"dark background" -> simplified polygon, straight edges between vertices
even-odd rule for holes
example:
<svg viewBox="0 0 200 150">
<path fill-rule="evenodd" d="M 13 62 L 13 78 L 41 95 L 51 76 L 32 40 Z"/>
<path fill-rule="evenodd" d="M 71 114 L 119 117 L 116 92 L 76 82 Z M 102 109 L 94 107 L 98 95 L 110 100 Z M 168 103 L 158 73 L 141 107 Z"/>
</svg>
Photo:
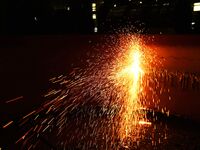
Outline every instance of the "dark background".
<svg viewBox="0 0 200 150">
<path fill-rule="evenodd" d="M 196 0 L 103 0 L 95 0 L 91 1 L 87 0 L 1 0 L 0 5 L 1 14 L 0 19 L 0 34 L 6 35 L 25 34 L 69 34 L 67 33 L 89 34 L 94 33 L 94 27 L 98 27 L 98 33 L 106 33 L 115 32 L 124 27 L 133 26 L 138 29 L 142 29 L 144 33 L 161 33 L 176 34 L 195 33 L 199 33 L 199 11 L 193 11 L 193 5 Z M 96 3 L 96 10 L 92 11 L 92 3 Z M 92 14 L 96 14 L 97 18 L 92 20 Z"/>
</svg>

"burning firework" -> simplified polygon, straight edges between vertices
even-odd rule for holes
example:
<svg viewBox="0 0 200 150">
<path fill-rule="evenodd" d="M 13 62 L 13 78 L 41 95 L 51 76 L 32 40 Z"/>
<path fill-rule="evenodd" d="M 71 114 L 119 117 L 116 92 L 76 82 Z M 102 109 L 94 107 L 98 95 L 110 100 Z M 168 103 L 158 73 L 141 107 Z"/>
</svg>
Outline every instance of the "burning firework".
<svg viewBox="0 0 200 150">
<path fill-rule="evenodd" d="M 46 101 L 41 107 L 24 116 L 18 123 L 20 127 L 27 129 L 23 136 L 16 140 L 16 144 L 23 143 L 22 146 L 31 149 L 31 148 L 35 149 L 39 148 L 42 142 L 46 143 L 53 148 L 70 148 L 72 147 L 80 149 L 118 149 L 121 147 L 125 147 L 129 148 L 136 141 L 138 145 L 138 139 L 143 137 L 144 133 L 140 134 L 146 125 L 148 126 L 152 124 L 146 119 L 146 114 L 142 110 L 149 106 L 149 99 L 153 99 L 153 105 L 158 101 L 157 94 L 160 85 L 155 77 L 159 71 L 157 69 L 162 64 L 157 60 L 155 63 L 156 55 L 150 48 L 146 47 L 142 40 L 136 36 L 124 36 L 120 38 L 117 46 L 112 46 L 112 49 L 106 50 L 102 55 L 98 54 L 92 62 L 88 63 L 88 67 L 83 69 L 74 69 L 68 76 L 61 76 L 50 79 L 50 82 L 53 83 L 53 89 L 49 90 L 44 96 Z M 10 122 L 3 126 L 6 128 L 14 122 Z"/>
<path fill-rule="evenodd" d="M 135 47 L 131 47 L 132 51 L 131 49 L 130 57 L 128 60 L 128 66 L 123 69 L 118 73 L 117 74 L 121 80 L 118 82 L 122 82 L 120 83 L 125 84 L 125 88 L 122 90 L 125 90 L 127 96 L 123 98 L 123 100 L 121 112 L 121 119 L 120 138 L 123 140 L 131 136 L 130 134 L 134 127 L 132 126 L 138 121 L 137 114 L 134 113 L 142 106 L 140 106 L 139 97 L 139 93 L 142 92 L 141 81 L 143 71 L 140 65 L 141 65 L 141 55 L 140 49 L 138 45 L 133 46 Z"/>
<path fill-rule="evenodd" d="M 131 144 L 129 143 L 135 141 L 141 135 L 137 135 L 140 131 L 138 127 L 139 124 L 151 124 L 145 120 L 146 116 L 138 111 L 141 109 L 145 109 L 144 101 L 146 100 L 142 98 L 142 95 L 146 95 L 144 88 L 145 88 L 145 83 L 143 78 L 150 69 L 152 69 L 151 62 L 152 57 L 147 55 L 151 54 L 150 53 L 149 49 L 146 49 L 141 40 L 142 39 L 130 37 L 129 41 L 125 42 L 129 45 L 123 45 L 124 49 L 123 53 L 120 58 L 118 58 L 117 64 L 114 68 L 114 76 L 112 76 L 115 81 L 115 84 L 119 90 L 121 95 L 119 100 L 121 105 L 121 108 L 119 112 L 120 121 L 119 126 L 120 126 L 119 131 L 119 136 L 123 146 L 127 147 Z"/>
</svg>

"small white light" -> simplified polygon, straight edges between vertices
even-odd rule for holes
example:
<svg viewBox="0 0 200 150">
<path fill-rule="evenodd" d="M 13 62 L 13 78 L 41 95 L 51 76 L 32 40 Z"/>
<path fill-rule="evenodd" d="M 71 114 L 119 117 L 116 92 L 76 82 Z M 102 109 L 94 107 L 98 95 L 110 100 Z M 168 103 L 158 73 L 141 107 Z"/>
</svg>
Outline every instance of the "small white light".
<svg viewBox="0 0 200 150">
<path fill-rule="evenodd" d="M 164 3 L 163 6 L 169 6 L 171 4 L 167 3 Z"/>
<path fill-rule="evenodd" d="M 96 7 L 96 3 L 92 3 L 92 7 Z"/>
<path fill-rule="evenodd" d="M 95 13 L 94 15 L 93 13 L 92 18 L 93 19 L 95 20 L 97 18 Z"/>
<path fill-rule="evenodd" d="M 98 28 L 96 27 L 94 27 L 94 32 L 97 33 L 98 32 Z"/>
<path fill-rule="evenodd" d="M 141 1 L 138 3 L 142 4 L 144 2 Z"/>
<path fill-rule="evenodd" d="M 68 5 L 67 10 L 70 11 L 70 7 Z"/>
<path fill-rule="evenodd" d="M 118 5 L 114 4 L 114 8 L 115 7 Z"/>
<path fill-rule="evenodd" d="M 37 21 L 38 21 L 37 17 L 34 17 L 34 20 Z"/>
<path fill-rule="evenodd" d="M 191 22 L 191 25 L 195 25 L 195 22 Z"/>
</svg>

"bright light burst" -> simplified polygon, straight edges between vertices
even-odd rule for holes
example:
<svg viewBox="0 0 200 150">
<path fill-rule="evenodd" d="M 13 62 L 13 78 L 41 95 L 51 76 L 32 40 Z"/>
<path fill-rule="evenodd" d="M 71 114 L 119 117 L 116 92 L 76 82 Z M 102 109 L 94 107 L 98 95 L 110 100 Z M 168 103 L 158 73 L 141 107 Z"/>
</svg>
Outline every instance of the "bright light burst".
<svg viewBox="0 0 200 150">
<path fill-rule="evenodd" d="M 122 91 L 120 92 L 124 92 L 125 97 L 120 97 L 123 99 L 121 103 L 122 107 L 120 111 L 120 123 L 119 136 L 122 142 L 122 144 L 126 144 L 123 146 L 127 146 L 126 140 L 129 139 L 133 140 L 136 137 L 132 137 L 133 131 L 135 131 L 135 126 L 140 122 L 138 121 L 142 118 L 137 113 L 138 110 L 142 107 L 140 101 L 140 93 L 143 92 L 142 82 L 142 78 L 144 74 L 144 68 L 142 68 L 142 64 L 144 67 L 144 62 L 143 57 L 144 59 L 144 54 L 141 49 L 142 44 L 141 46 L 139 42 L 140 41 L 132 41 L 131 39 L 130 43 L 131 42 L 127 52 L 125 54 L 125 60 L 122 59 L 122 60 L 118 62 L 120 66 L 120 70 L 116 71 L 116 75 L 117 83 L 119 83 L 119 85 L 123 85 Z M 146 116 L 142 116 L 143 118 Z"/>
<path fill-rule="evenodd" d="M 118 44 L 116 43 L 111 44 L 110 48 L 104 49 L 103 54 L 99 51 L 94 54 L 95 57 L 89 60 L 86 68 L 76 68 L 69 74 L 65 76 L 63 75 L 50 79 L 53 88 L 48 90 L 48 92 L 44 95 L 45 101 L 41 107 L 24 116 L 19 122 L 21 126 L 34 122 L 32 127 L 20 137 L 16 142 L 17 144 L 24 140 L 23 145 L 26 145 L 27 149 L 31 148 L 36 149 L 46 134 L 48 139 L 53 142 L 55 147 L 62 149 L 65 148 L 65 149 L 73 147 L 79 149 L 118 149 L 121 147 L 129 147 L 131 143 L 138 142 L 138 139 L 142 138 L 145 133 L 142 136 L 140 132 L 143 128 L 142 125 L 151 125 L 151 123 L 147 121 L 145 113 L 141 113 L 139 109 L 146 109 L 148 99 L 156 99 L 156 91 L 159 87 L 158 80 L 154 79 L 153 73 L 154 74 L 159 61 L 154 61 L 156 56 L 151 49 L 147 48 L 139 36 L 123 36 L 118 39 Z M 9 123 L 4 126 L 6 127 L 11 124 Z M 75 143 L 74 146 L 70 144 Z"/>
<path fill-rule="evenodd" d="M 137 117 L 133 115 L 137 108 L 138 110 L 139 102 L 139 95 L 140 85 L 140 81 L 139 79 L 141 78 L 142 70 L 140 66 L 140 54 L 139 50 L 135 49 L 133 49 L 133 54 L 130 55 L 132 60 L 132 63 L 123 71 L 122 72 L 126 74 L 125 77 L 128 80 L 129 84 L 127 85 L 129 90 L 128 89 L 129 94 L 128 92 L 129 97 L 128 98 L 124 100 L 123 106 L 125 110 L 124 110 L 122 118 L 123 122 L 122 121 L 122 125 L 123 123 L 121 131 L 122 135 L 122 139 L 129 136 L 133 127 L 133 124 L 136 118 Z M 123 132 L 125 132 L 125 135 L 123 135 Z"/>
</svg>

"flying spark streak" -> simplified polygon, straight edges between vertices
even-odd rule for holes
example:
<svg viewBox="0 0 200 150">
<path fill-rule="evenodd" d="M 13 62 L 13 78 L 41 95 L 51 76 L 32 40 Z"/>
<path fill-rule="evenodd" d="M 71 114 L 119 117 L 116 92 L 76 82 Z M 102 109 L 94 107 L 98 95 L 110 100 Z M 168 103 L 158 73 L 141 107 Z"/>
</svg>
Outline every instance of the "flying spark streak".
<svg viewBox="0 0 200 150">
<path fill-rule="evenodd" d="M 14 122 L 12 121 L 9 122 L 3 126 L 3 128 L 7 128 L 9 126 Z"/>
<path fill-rule="evenodd" d="M 140 120 L 139 123 L 141 125 L 152 125 L 152 123 L 147 121 L 144 121 Z"/>
<path fill-rule="evenodd" d="M 24 98 L 23 96 L 18 96 L 20 97 L 17 97 L 13 99 L 6 101 L 6 103 L 9 103 L 14 102 L 20 100 Z"/>
<path fill-rule="evenodd" d="M 36 111 L 35 110 L 31 112 L 23 117 L 23 119 L 24 119 L 34 114 Z"/>
</svg>

